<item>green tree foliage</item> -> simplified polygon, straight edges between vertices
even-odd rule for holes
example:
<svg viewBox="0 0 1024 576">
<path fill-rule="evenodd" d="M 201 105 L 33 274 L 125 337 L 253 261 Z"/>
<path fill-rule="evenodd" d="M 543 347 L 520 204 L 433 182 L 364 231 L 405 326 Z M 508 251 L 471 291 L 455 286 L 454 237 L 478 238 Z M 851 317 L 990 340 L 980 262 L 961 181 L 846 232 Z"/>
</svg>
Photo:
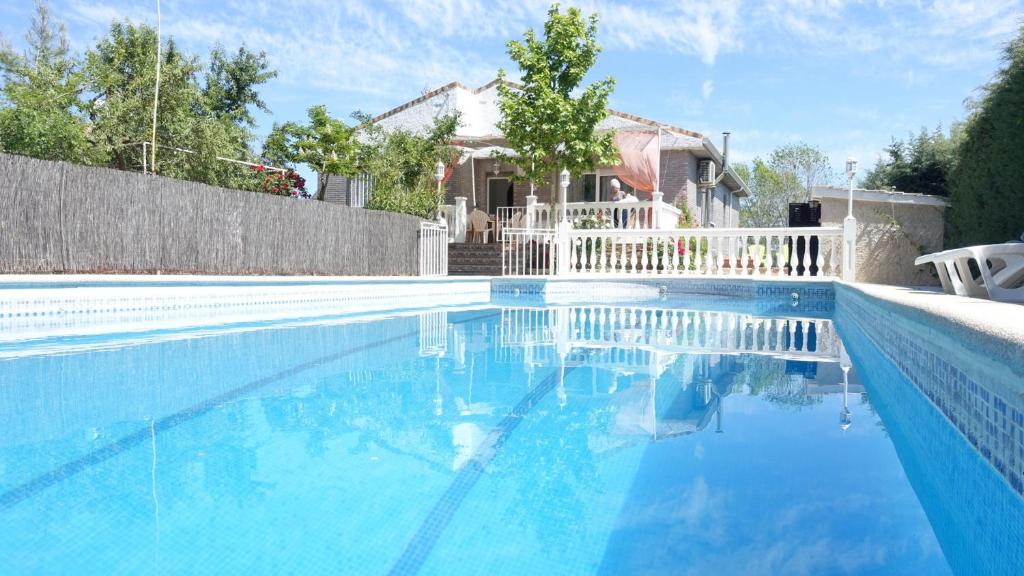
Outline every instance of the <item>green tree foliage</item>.
<svg viewBox="0 0 1024 576">
<path fill-rule="evenodd" d="M 385 130 L 368 122 L 366 116 L 358 116 L 363 122 L 364 142 L 360 149 L 359 170 L 373 178 L 372 190 L 366 208 L 410 214 L 429 219 L 435 217 L 437 207 L 443 199 L 444 191 L 438 192 L 434 172 L 437 161 L 451 167 L 458 159 L 460 152 L 449 144 L 456 134 L 460 121 L 457 115 L 446 115 L 436 119 L 431 129 L 425 135 L 402 130 Z"/>
<path fill-rule="evenodd" d="M 585 20 L 578 8 L 570 8 L 561 14 L 557 3 L 549 9 L 542 40 L 531 29 L 526 32 L 523 42 L 511 41 L 507 44 L 508 54 L 520 69 L 523 85 L 519 88 L 502 83 L 498 85 L 501 116 L 498 126 L 514 154 L 500 158 L 517 166 L 522 173 L 517 178 L 535 185 L 547 182 L 554 183 L 554 175 L 566 168 L 576 176 L 599 165 L 615 162 L 617 156 L 612 133 L 596 133 L 597 124 L 607 115 L 608 99 L 616 82 L 610 77 L 579 89 L 584 77 L 593 66 L 601 49 L 596 40 L 598 18 L 595 13 Z M 499 79 L 505 80 L 505 70 L 499 70 Z"/>
<path fill-rule="evenodd" d="M 750 227 L 767 227 L 786 226 L 788 222 L 788 204 L 809 201 L 813 186 L 827 184 L 833 178 L 829 158 L 820 149 L 803 143 L 781 146 L 772 151 L 767 161 L 757 158 L 749 165 L 738 165 L 733 168 L 747 184 L 750 194 L 742 200 L 740 216 L 742 225 Z"/>
<path fill-rule="evenodd" d="M 1004 64 L 991 82 L 983 88 L 981 97 L 965 123 L 962 142 L 958 148 L 957 159 L 950 178 L 950 209 L 947 213 L 947 246 L 959 246 L 1002 242 L 1019 237 L 1024 230 L 1024 26 L 1004 50 Z"/>
<path fill-rule="evenodd" d="M 869 189 L 895 189 L 900 191 L 943 196 L 949 195 L 949 178 L 955 164 L 957 147 L 963 133 L 962 124 L 957 123 L 952 126 L 948 137 L 940 127 L 931 132 L 923 129 L 915 136 L 908 137 L 906 141 L 894 140 L 886 149 L 886 158 L 881 159 L 867 174 L 860 183 L 862 187 Z"/>
<path fill-rule="evenodd" d="M 0 71 L 3 75 L 3 86 L 0 92 L 0 150 L 51 160 L 66 160 L 79 163 L 93 163 L 97 159 L 86 137 L 87 125 L 80 99 L 85 83 L 80 60 L 70 52 L 63 24 L 52 23 L 45 4 L 37 1 L 36 14 L 26 35 L 28 48 L 24 54 L 18 54 L 5 42 L 0 43 Z"/>
<path fill-rule="evenodd" d="M 275 125 L 265 141 L 263 155 L 270 163 L 285 166 L 291 166 L 297 163 L 309 164 L 320 176 L 315 199 L 322 200 L 326 191 L 327 175 L 351 176 L 357 173 L 359 145 L 355 137 L 356 129 L 333 117 L 328 112 L 325 105 L 312 106 L 308 111 L 308 121 L 305 125 L 291 122 Z"/>
<path fill-rule="evenodd" d="M 150 26 L 113 21 L 108 33 L 81 57 L 70 53 L 62 25 L 53 23 L 46 5 L 39 2 L 36 17 L 27 36 L 29 49 L 22 56 L 5 46 L 0 50 L 3 84 L 0 102 L 0 146 L 3 150 L 42 158 L 107 166 L 127 170 L 143 169 L 142 141 L 150 141 L 156 73 L 157 32 Z M 181 51 L 170 37 L 162 45 L 159 100 L 157 110 L 157 165 L 147 167 L 163 175 L 233 188 L 257 189 L 260 181 L 247 168 L 220 159 L 249 160 L 256 158 L 251 148 L 253 120 L 250 108 L 268 110 L 256 88 L 275 76 L 264 55 L 241 48 L 231 55 L 218 45 L 210 54 L 208 67 L 197 57 Z"/>
<path fill-rule="evenodd" d="M 805 184 L 801 183 L 795 173 L 778 169 L 758 158 L 753 161 L 750 166 L 744 165 L 733 166 L 737 173 L 747 184 L 749 195 L 742 199 L 740 216 L 742 227 L 771 227 L 786 226 L 788 222 L 788 203 L 804 201 L 805 195 Z"/>
<path fill-rule="evenodd" d="M 818 148 L 804 143 L 796 143 L 782 146 L 777 148 L 771 153 L 768 162 L 772 169 L 779 173 L 795 179 L 801 187 L 803 193 L 798 201 L 809 201 L 814 186 L 827 184 L 833 179 L 833 175 L 829 157 Z"/>
<path fill-rule="evenodd" d="M 269 114 L 270 110 L 257 91 L 257 87 L 276 77 L 278 72 L 270 69 L 266 54 L 252 52 L 241 46 L 233 55 L 229 56 L 222 46 L 216 45 L 211 52 L 209 65 L 205 75 L 205 84 L 203 94 L 206 107 L 213 115 L 230 118 L 237 126 L 255 127 L 255 120 L 250 111 L 251 106 Z"/>
</svg>

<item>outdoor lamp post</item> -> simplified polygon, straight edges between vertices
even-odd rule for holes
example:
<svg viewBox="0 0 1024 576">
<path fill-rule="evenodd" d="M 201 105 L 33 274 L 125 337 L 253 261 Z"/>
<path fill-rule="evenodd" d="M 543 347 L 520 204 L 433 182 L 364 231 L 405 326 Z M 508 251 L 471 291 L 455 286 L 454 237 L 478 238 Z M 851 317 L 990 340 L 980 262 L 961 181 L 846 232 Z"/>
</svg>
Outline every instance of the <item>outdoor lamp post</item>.
<svg viewBox="0 0 1024 576">
<path fill-rule="evenodd" d="M 446 225 L 447 223 L 441 211 L 442 200 L 441 191 L 441 185 L 445 172 L 445 165 L 440 159 L 435 166 L 434 176 L 437 183 L 438 208 L 437 213 L 437 218 L 438 222 Z"/>
<path fill-rule="evenodd" d="M 569 252 L 570 248 L 569 225 L 567 217 L 567 191 L 570 181 L 570 174 L 567 169 L 563 169 L 559 176 L 559 218 L 557 229 L 556 270 L 558 275 L 566 275 L 569 271 Z"/>
<path fill-rule="evenodd" d="M 848 217 L 853 217 L 853 180 L 856 174 L 858 163 L 856 159 L 852 157 L 849 157 L 846 162 L 846 173 L 848 180 Z"/>
<path fill-rule="evenodd" d="M 855 281 L 856 263 L 856 245 L 857 241 L 856 234 L 856 219 L 853 213 L 853 183 L 857 168 L 857 159 L 849 157 L 846 163 L 846 173 L 848 180 L 848 213 L 843 222 L 843 240 L 844 248 L 842 277 L 844 281 L 851 282 Z"/>
</svg>

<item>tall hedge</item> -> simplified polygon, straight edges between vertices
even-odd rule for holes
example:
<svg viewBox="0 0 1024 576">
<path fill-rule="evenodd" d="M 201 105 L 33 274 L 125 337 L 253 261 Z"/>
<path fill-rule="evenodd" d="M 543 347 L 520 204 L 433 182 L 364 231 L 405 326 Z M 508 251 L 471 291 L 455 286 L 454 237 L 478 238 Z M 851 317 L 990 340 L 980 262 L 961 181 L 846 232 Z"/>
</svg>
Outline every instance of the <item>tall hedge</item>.
<svg viewBox="0 0 1024 576">
<path fill-rule="evenodd" d="M 982 88 L 982 95 L 968 120 L 950 183 L 951 208 L 948 212 L 947 247 L 1003 242 L 1019 237 L 1024 231 L 1024 26 L 1015 40 L 1007 45 L 1003 56 L 1004 64 L 989 84 Z"/>
</svg>

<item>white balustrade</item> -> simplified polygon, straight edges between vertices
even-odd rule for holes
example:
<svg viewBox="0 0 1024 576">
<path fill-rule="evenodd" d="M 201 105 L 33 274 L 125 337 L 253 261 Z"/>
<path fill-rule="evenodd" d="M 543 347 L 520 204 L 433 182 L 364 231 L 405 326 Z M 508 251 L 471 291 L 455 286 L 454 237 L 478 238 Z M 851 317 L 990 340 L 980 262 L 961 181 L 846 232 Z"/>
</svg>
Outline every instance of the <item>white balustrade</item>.
<svg viewBox="0 0 1024 576">
<path fill-rule="evenodd" d="M 842 246 L 842 230 L 838 228 L 716 228 L 659 230 L 624 230 L 611 228 L 590 230 L 578 229 L 570 230 L 567 238 L 570 244 L 568 274 L 572 275 L 591 274 L 614 274 L 775 277 L 792 276 L 839 277 Z"/>
<path fill-rule="evenodd" d="M 448 276 L 448 226 L 423 220 L 420 224 L 419 235 L 419 276 Z"/>
<path fill-rule="evenodd" d="M 618 202 L 586 202 L 566 203 L 568 220 L 576 227 L 580 221 L 586 218 L 596 218 L 609 228 L 626 229 L 664 229 L 668 230 L 676 228 L 681 212 L 678 208 L 660 201 Z"/>
<path fill-rule="evenodd" d="M 529 230 L 521 228 L 506 228 L 503 233 L 502 248 L 502 273 L 506 276 L 518 276 L 551 275 L 555 273 L 556 255 L 556 234 L 550 231 L 542 230 Z"/>
</svg>

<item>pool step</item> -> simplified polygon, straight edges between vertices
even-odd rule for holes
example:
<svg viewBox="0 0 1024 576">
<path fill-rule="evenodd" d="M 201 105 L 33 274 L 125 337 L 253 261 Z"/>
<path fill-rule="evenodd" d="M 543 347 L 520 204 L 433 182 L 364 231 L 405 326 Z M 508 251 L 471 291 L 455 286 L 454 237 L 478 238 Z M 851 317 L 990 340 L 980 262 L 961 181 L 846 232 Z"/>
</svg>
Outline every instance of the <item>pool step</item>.
<svg viewBox="0 0 1024 576">
<path fill-rule="evenodd" d="M 453 243 L 448 245 L 448 268 L 450 276 L 469 275 L 490 275 L 499 276 L 502 272 L 501 243 L 492 243 L 487 244 L 473 243 Z"/>
</svg>

